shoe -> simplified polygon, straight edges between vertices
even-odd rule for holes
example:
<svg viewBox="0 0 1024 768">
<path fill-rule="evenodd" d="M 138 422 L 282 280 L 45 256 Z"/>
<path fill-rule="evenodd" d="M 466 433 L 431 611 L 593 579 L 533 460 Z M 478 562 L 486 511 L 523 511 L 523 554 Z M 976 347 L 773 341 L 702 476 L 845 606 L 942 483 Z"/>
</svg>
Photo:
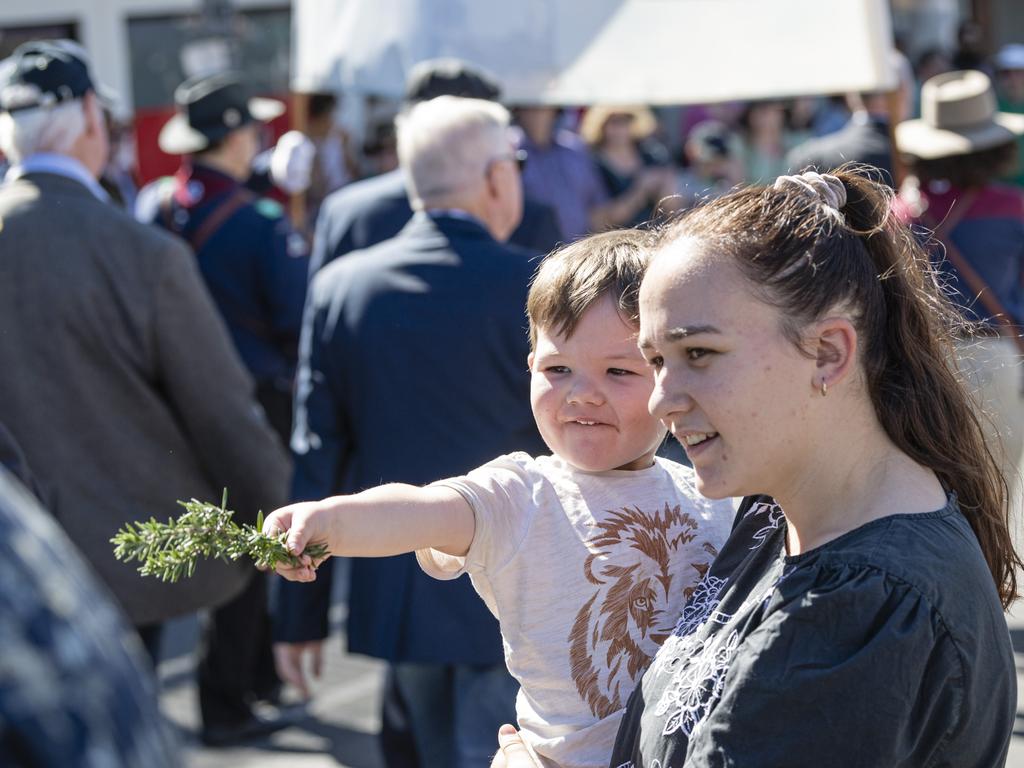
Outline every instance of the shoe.
<svg viewBox="0 0 1024 768">
<path fill-rule="evenodd" d="M 268 705 L 279 708 L 285 706 L 284 691 L 284 687 L 283 683 L 277 682 L 277 683 L 262 690 L 257 690 L 252 693 L 252 704 Z"/>
<path fill-rule="evenodd" d="M 289 722 L 282 718 L 270 718 L 253 713 L 243 721 L 229 725 L 221 725 L 203 726 L 198 738 L 205 746 L 216 747 L 229 746 L 269 734 L 288 726 Z"/>
</svg>

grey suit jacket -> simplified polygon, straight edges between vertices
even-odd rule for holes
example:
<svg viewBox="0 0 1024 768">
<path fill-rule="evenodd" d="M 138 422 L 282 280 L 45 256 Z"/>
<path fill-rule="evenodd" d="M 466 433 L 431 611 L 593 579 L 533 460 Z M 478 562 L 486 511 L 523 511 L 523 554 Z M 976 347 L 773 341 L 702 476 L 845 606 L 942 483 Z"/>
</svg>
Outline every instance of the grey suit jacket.
<svg viewBox="0 0 1024 768">
<path fill-rule="evenodd" d="M 258 507 L 268 511 L 286 499 L 289 462 L 253 398 L 253 385 L 202 282 L 192 254 L 180 240 L 138 222 L 96 198 L 79 182 L 51 174 L 31 174 L 0 186 L 0 419 L 16 437 L 53 513 L 136 624 L 146 624 L 226 601 L 243 587 L 252 568 L 215 561 L 201 562 L 194 577 L 171 585 L 137 575 L 135 567 L 115 561 L 109 539 L 125 521 L 169 517 L 180 512 L 176 499 L 220 500 L 222 488 L 229 488 L 229 504 L 242 517 L 254 517 Z"/>
</svg>

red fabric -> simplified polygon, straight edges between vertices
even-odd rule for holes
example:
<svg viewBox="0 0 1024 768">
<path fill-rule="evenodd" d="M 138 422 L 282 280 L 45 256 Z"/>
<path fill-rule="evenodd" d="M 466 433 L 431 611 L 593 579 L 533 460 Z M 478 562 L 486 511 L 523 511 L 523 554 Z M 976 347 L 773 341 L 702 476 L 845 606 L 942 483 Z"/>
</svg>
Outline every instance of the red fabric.
<svg viewBox="0 0 1024 768">
<path fill-rule="evenodd" d="M 963 218 L 974 221 L 981 219 L 1000 218 L 1019 219 L 1024 217 L 1024 191 L 1012 186 L 1000 184 L 990 184 L 978 191 L 977 196 Z M 937 221 L 942 221 L 954 204 L 955 200 L 963 196 L 963 190 L 951 187 L 940 193 L 929 190 L 924 195 L 928 201 L 928 213 Z"/>
</svg>

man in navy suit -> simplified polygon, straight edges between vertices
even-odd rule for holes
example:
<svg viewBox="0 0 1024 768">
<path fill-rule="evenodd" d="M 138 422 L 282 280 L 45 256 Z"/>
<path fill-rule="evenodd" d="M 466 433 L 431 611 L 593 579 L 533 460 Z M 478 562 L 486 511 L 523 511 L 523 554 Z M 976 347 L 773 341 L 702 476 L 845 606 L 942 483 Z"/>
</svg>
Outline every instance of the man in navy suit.
<svg viewBox="0 0 1024 768">
<path fill-rule="evenodd" d="M 310 267 L 310 276 L 334 259 L 356 250 L 367 248 L 396 235 L 413 215 L 401 168 L 388 173 L 348 185 L 327 197 L 318 216 Z M 457 59 L 446 58 L 422 61 L 410 71 L 404 100 L 408 106 L 443 95 L 492 100 L 499 99 L 500 88 L 488 75 Z M 554 208 L 526 198 L 521 222 L 508 240 L 538 254 L 548 253 L 563 239 Z"/>
<path fill-rule="evenodd" d="M 415 215 L 394 239 L 335 261 L 318 272 L 311 283 L 302 335 L 293 449 L 296 453 L 295 500 L 354 492 L 386 482 L 426 483 L 465 472 L 497 456 L 514 450 L 543 451 L 530 411 L 524 307 L 533 265 L 528 251 L 504 244 L 521 217 L 521 182 L 505 109 L 494 102 L 445 96 L 416 105 L 398 122 L 399 155 Z M 407 711 L 420 766 L 476 766 L 488 764 L 498 725 L 513 718 L 516 684 L 506 672 L 497 623 L 464 578 L 451 583 L 432 580 L 408 556 L 353 560 L 348 623 L 348 650 L 387 659 Z M 312 584 L 282 583 L 276 613 L 278 666 L 283 676 L 303 688 L 302 657 L 318 657 L 326 629 L 331 577 L 327 571 Z"/>
</svg>

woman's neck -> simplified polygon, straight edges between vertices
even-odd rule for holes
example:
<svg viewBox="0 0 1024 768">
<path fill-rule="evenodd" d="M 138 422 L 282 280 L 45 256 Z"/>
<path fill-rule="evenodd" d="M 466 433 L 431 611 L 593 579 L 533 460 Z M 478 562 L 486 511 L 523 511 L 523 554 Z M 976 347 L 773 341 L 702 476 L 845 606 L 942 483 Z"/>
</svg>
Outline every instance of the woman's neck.
<svg viewBox="0 0 1024 768">
<path fill-rule="evenodd" d="M 787 549 L 789 554 L 796 555 L 811 550 L 867 523 L 897 513 L 921 513 L 939 510 L 946 504 L 946 494 L 933 471 L 917 463 L 895 445 L 874 418 L 860 429 L 831 430 L 834 436 L 826 443 L 820 443 L 798 478 L 774 497 L 785 512 L 788 526 Z"/>
</svg>

